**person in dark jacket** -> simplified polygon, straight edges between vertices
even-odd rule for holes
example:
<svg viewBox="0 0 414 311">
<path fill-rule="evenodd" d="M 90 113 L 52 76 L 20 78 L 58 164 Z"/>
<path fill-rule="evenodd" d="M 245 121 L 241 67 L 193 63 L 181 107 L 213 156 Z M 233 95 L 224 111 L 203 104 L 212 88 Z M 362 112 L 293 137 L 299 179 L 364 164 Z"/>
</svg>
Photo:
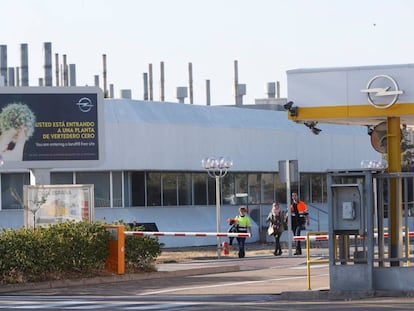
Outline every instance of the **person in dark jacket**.
<svg viewBox="0 0 414 311">
<path fill-rule="evenodd" d="M 285 212 L 282 211 L 280 207 L 278 202 L 274 202 L 272 205 L 272 209 L 270 213 L 269 213 L 267 217 L 266 222 L 269 223 L 269 228 L 271 232 L 271 234 L 275 239 L 275 246 L 274 255 L 279 257 L 282 253 L 281 245 L 280 242 L 280 238 L 284 230 Z"/>
</svg>

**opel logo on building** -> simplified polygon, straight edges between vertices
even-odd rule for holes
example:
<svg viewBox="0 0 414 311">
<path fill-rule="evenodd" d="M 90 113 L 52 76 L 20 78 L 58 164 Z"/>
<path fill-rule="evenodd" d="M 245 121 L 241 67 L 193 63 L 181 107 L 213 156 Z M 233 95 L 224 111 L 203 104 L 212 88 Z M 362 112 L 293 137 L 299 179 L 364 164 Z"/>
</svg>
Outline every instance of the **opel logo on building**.
<svg viewBox="0 0 414 311">
<path fill-rule="evenodd" d="M 402 90 L 399 90 L 397 82 L 390 76 L 386 75 L 377 75 L 370 79 L 366 88 L 361 90 L 362 93 L 366 93 L 368 100 L 370 104 L 377 108 L 384 109 L 388 108 L 395 104 L 400 94 L 404 94 Z"/>
</svg>

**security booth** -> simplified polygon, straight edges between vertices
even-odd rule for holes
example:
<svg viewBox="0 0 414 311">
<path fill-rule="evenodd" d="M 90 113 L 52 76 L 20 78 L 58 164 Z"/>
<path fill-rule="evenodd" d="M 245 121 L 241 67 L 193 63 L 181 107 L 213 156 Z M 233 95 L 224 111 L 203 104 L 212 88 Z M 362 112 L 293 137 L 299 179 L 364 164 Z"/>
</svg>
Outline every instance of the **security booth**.
<svg viewBox="0 0 414 311">
<path fill-rule="evenodd" d="M 414 268 L 412 264 L 414 259 L 410 251 L 410 238 L 412 234 L 410 230 L 413 226 L 412 209 L 413 211 L 414 173 L 397 173 L 393 174 L 374 169 L 355 171 L 342 171 L 328 172 L 329 238 L 330 284 L 330 290 L 397 290 L 401 291 L 414 290 Z M 398 209 L 397 214 L 398 224 L 397 228 L 390 228 L 388 218 L 391 213 L 391 198 L 397 202 Z M 397 186 L 393 195 L 393 184 Z"/>
</svg>

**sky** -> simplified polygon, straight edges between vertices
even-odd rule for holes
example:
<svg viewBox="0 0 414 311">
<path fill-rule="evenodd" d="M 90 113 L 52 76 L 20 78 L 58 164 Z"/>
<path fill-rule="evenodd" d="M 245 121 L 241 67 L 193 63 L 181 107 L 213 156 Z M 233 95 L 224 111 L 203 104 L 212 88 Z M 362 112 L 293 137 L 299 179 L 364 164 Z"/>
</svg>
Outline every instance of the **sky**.
<svg viewBox="0 0 414 311">
<path fill-rule="evenodd" d="M 211 105 L 234 105 L 234 60 L 238 61 L 238 81 L 246 86 L 247 93 L 243 99 L 243 104 L 254 104 L 255 98 L 265 98 L 265 83 L 279 81 L 282 98 L 288 96 L 287 91 L 286 71 L 290 69 L 358 66 L 414 63 L 414 40 L 412 34 L 414 27 L 414 1 L 408 0 L 0 0 L 2 15 L 0 22 L 0 44 L 7 45 L 8 67 L 20 67 L 20 43 L 27 43 L 29 48 L 29 84 L 36 87 L 39 78 L 43 77 L 43 42 L 51 42 L 54 66 L 54 54 L 67 55 L 67 63 L 76 64 L 77 86 L 94 85 L 94 75 L 100 75 L 102 84 L 102 55 L 106 53 L 108 84 L 114 84 L 115 97 L 119 96 L 120 89 L 131 89 L 133 99 L 143 99 L 143 75 L 152 63 L 154 83 L 154 100 L 160 100 L 160 63 L 164 61 L 165 75 L 165 100 L 176 102 L 176 86 L 188 86 L 188 64 L 192 63 L 195 104 L 206 105 L 206 80 L 210 80 Z"/>
</svg>

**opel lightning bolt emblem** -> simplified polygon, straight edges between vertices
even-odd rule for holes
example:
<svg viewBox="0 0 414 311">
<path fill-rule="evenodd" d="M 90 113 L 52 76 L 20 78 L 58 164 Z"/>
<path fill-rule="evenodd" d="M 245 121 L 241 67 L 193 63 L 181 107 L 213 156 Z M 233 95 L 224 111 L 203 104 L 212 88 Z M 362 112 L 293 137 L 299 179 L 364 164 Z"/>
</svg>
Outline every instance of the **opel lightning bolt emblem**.
<svg viewBox="0 0 414 311">
<path fill-rule="evenodd" d="M 82 112 L 89 112 L 92 108 L 94 106 L 89 98 L 85 97 L 84 97 L 80 99 L 77 104 L 79 108 Z"/>
<path fill-rule="evenodd" d="M 402 90 L 399 90 L 397 82 L 390 76 L 386 75 L 377 75 L 372 78 L 368 83 L 366 89 L 362 89 L 361 92 L 367 94 L 367 97 L 370 104 L 377 108 L 384 109 L 391 107 L 397 101 L 400 94 L 404 94 Z M 384 96 L 386 98 L 392 97 L 389 103 L 377 103 L 379 100 L 383 100 Z M 376 103 L 375 99 L 378 101 Z"/>
</svg>

